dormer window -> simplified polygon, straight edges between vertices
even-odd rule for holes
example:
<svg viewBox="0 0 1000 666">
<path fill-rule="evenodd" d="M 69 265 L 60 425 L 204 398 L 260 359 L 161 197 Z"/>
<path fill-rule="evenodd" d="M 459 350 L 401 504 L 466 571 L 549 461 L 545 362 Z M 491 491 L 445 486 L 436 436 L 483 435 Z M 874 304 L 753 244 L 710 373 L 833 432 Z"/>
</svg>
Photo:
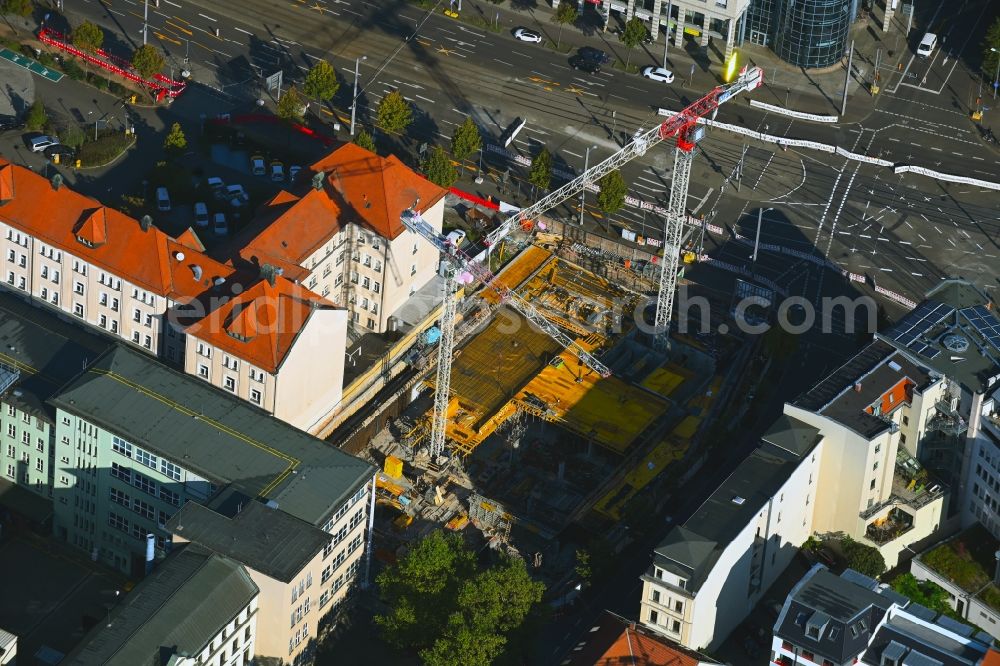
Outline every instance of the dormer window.
<svg viewBox="0 0 1000 666">
<path fill-rule="evenodd" d="M 76 240 L 86 247 L 91 248 L 97 247 L 96 245 L 90 241 L 81 236 L 76 236 Z"/>
</svg>

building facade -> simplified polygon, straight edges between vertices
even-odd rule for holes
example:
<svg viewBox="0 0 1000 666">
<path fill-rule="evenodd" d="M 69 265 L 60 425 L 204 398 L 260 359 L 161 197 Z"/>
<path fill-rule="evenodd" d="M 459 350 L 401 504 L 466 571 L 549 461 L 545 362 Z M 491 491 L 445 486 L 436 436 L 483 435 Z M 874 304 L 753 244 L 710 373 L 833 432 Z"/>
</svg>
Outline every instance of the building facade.
<svg viewBox="0 0 1000 666">
<path fill-rule="evenodd" d="M 682 47 L 685 34 L 695 38 L 702 47 L 708 46 L 711 39 L 720 40 L 719 50 L 724 52 L 724 57 L 728 59 L 735 45 L 743 43 L 747 16 L 752 0 L 715 0 L 711 3 L 694 0 L 599 0 L 597 5 L 607 24 L 613 10 L 626 21 L 636 17 L 646 22 L 651 38 L 655 40 L 662 31 L 673 42 L 676 48 Z M 558 5 L 557 0 L 553 0 L 553 7 Z"/>
<path fill-rule="evenodd" d="M 769 47 L 781 58 L 791 64 L 808 69 L 829 67 L 839 62 L 846 54 L 850 29 L 858 12 L 859 0 L 753 0 L 748 10 L 746 37 L 751 43 Z"/>
</svg>

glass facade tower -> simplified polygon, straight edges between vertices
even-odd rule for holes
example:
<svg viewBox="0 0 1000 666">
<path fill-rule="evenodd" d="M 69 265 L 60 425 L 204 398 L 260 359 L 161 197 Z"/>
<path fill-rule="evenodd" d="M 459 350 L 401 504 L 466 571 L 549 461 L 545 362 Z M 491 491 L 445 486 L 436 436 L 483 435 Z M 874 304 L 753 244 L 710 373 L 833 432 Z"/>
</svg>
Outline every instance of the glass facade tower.
<svg viewBox="0 0 1000 666">
<path fill-rule="evenodd" d="M 858 0 L 754 0 L 747 11 L 748 31 L 746 36 L 750 42 L 772 48 L 780 58 L 794 65 L 809 69 L 828 67 L 836 63 L 845 53 L 851 23 L 857 12 Z"/>
</svg>

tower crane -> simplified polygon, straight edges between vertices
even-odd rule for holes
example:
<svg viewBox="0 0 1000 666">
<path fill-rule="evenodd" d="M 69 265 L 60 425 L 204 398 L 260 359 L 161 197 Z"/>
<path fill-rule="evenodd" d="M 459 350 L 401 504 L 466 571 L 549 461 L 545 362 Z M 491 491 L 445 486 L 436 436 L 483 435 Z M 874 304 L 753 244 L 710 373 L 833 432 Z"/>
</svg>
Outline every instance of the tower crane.
<svg viewBox="0 0 1000 666">
<path fill-rule="evenodd" d="M 757 89 L 763 82 L 763 70 L 758 67 L 744 67 L 734 82 L 718 86 L 701 98 L 652 129 L 635 133 L 632 141 L 612 156 L 588 169 L 578 177 L 529 206 L 520 210 L 487 235 L 486 244 L 491 247 L 499 242 L 524 221 L 532 219 L 579 193 L 587 186 L 639 156 L 660 142 L 672 138 L 676 140 L 674 168 L 664 229 L 664 249 L 654 323 L 655 345 L 659 348 L 667 347 L 669 321 L 671 316 L 690 175 L 695 146 L 704 133 L 697 125 L 699 119 L 716 112 L 719 106 L 742 92 Z M 450 390 L 451 364 L 454 353 L 454 332 L 457 306 L 455 296 L 457 285 L 478 281 L 531 322 L 566 347 L 573 347 L 581 362 L 604 378 L 611 374 L 608 368 L 508 287 L 498 282 L 487 266 L 473 260 L 425 221 L 412 207 L 401 214 L 401 221 L 404 226 L 437 247 L 448 264 L 445 276 L 445 297 L 441 319 L 437 375 L 431 425 L 430 452 L 433 458 L 439 456 L 444 448 Z"/>
</svg>

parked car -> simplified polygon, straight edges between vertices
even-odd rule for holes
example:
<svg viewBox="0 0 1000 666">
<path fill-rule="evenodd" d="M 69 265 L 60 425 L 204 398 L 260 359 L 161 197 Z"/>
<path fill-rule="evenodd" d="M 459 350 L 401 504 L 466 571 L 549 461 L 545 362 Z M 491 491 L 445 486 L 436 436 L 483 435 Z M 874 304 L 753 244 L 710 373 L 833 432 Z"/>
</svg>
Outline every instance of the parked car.
<svg viewBox="0 0 1000 666">
<path fill-rule="evenodd" d="M 194 206 L 195 222 L 198 227 L 207 227 L 209 223 L 209 215 L 207 205 L 202 202 L 197 202 Z"/>
<path fill-rule="evenodd" d="M 674 74 L 670 71 L 662 67 L 652 66 L 647 66 L 641 69 L 642 76 L 652 80 L 669 84 L 674 81 Z"/>
<path fill-rule="evenodd" d="M 586 46 L 580 48 L 578 51 L 578 55 L 582 58 L 595 62 L 601 65 L 609 64 L 611 62 L 611 58 L 608 54 L 601 50 L 593 47 Z"/>
<path fill-rule="evenodd" d="M 167 212 L 171 210 L 171 202 L 167 188 L 163 187 L 159 187 L 156 191 L 157 209 L 162 212 Z"/>
<path fill-rule="evenodd" d="M 226 197 L 234 207 L 239 207 L 244 205 L 249 201 L 249 197 L 245 190 L 241 184 L 234 184 L 226 187 Z"/>
<path fill-rule="evenodd" d="M 56 155 L 58 154 L 60 162 L 66 162 L 72 160 L 75 156 L 75 151 L 69 146 L 57 143 L 50 146 L 43 151 L 43 153 L 47 159 L 54 161 Z"/>
<path fill-rule="evenodd" d="M 213 220 L 213 230 L 216 235 L 225 235 L 229 233 L 228 224 L 224 213 L 215 213 Z"/>
<path fill-rule="evenodd" d="M 29 146 L 32 152 L 36 153 L 41 152 L 53 145 L 57 145 L 60 143 L 58 138 L 54 136 L 42 135 L 33 138 L 29 140 Z"/>
<path fill-rule="evenodd" d="M 271 180 L 275 182 L 280 182 L 284 180 L 284 172 L 283 163 L 276 160 L 271 163 Z"/>
<path fill-rule="evenodd" d="M 288 177 L 289 182 L 294 182 L 296 179 L 302 168 L 302 166 L 294 165 L 290 167 L 289 166 Z"/>
<path fill-rule="evenodd" d="M 19 130 L 25 128 L 25 123 L 21 121 L 16 118 L 8 119 L 0 121 L 0 131 L 6 131 Z"/>
<path fill-rule="evenodd" d="M 518 27 L 512 32 L 515 38 L 521 41 L 532 43 L 542 43 L 542 36 L 536 32 L 522 27 Z"/>
<path fill-rule="evenodd" d="M 600 64 L 595 61 L 587 59 L 579 55 L 577 55 L 570 58 L 569 63 L 573 68 L 579 70 L 592 74 L 598 74 L 601 70 Z"/>
<path fill-rule="evenodd" d="M 252 175 L 257 176 L 266 176 L 266 165 L 263 156 L 259 155 L 255 155 L 250 158 Z"/>
<path fill-rule="evenodd" d="M 206 184 L 216 200 L 224 200 L 226 197 L 226 186 L 223 180 L 219 177 L 207 177 Z"/>
</svg>

